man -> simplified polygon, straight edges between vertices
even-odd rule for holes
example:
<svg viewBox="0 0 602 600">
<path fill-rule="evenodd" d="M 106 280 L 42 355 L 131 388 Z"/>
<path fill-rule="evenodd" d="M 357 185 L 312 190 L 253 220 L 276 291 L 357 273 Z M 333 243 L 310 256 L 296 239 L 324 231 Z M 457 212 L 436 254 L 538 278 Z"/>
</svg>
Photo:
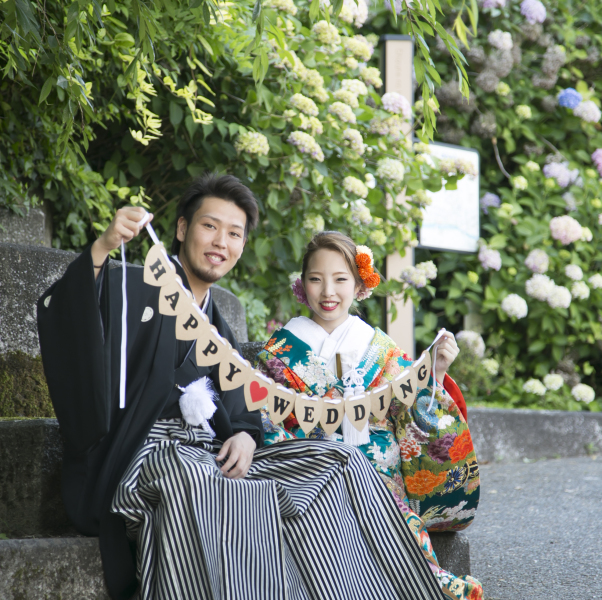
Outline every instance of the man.
<svg viewBox="0 0 602 600">
<path fill-rule="evenodd" d="M 64 440 L 63 495 L 68 514 L 82 534 L 98 535 L 108 588 L 113 600 L 127 600 L 138 592 L 144 600 L 251 598 L 255 600 L 300 599 L 442 598 L 441 592 L 388 491 L 360 452 L 340 444 L 317 441 L 295 441 L 261 449 L 263 434 L 260 414 L 247 412 L 242 389 L 221 392 L 217 368 L 197 367 L 192 343 L 175 339 L 175 318 L 161 315 L 158 310 L 159 288 L 144 285 L 141 268 L 127 267 L 128 330 L 126 408 L 119 409 L 121 318 L 121 269 L 107 269 L 108 253 L 139 233 L 143 210 L 129 207 L 119 210 L 106 232 L 71 264 L 64 276 L 39 299 L 38 322 L 45 372 Z M 231 270 L 241 255 L 249 233 L 257 223 L 257 206 L 251 192 L 234 177 L 208 175 L 196 181 L 180 201 L 173 247 L 177 272 L 213 325 L 237 350 L 239 345 L 211 299 L 211 285 Z M 180 389 L 207 375 L 217 391 L 214 414 L 209 423 L 211 431 L 185 423 L 179 405 Z"/>
</svg>

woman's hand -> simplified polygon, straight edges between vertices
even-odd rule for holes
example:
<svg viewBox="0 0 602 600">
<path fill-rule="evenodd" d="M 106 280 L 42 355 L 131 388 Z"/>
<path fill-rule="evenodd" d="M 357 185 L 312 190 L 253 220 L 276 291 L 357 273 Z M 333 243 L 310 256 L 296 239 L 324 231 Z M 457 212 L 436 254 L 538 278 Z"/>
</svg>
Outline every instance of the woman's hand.
<svg viewBox="0 0 602 600">
<path fill-rule="evenodd" d="M 245 477 L 252 463 L 253 455 L 256 448 L 256 444 L 252 437 L 247 432 L 241 432 L 226 440 L 215 460 L 221 461 L 227 458 L 225 464 L 221 467 L 221 471 L 225 477 L 236 479 Z"/>
<path fill-rule="evenodd" d="M 435 346 L 437 353 L 435 368 L 435 374 L 437 381 L 442 384 L 448 369 L 459 353 L 460 350 L 452 333 L 446 331 Z"/>
</svg>

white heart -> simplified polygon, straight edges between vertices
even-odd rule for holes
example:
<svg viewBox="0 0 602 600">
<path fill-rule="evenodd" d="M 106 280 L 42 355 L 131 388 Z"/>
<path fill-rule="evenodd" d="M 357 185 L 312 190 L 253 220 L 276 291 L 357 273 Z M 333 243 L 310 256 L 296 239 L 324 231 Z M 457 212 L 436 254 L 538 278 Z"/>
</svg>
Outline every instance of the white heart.
<svg viewBox="0 0 602 600">
<path fill-rule="evenodd" d="M 146 307 L 143 313 L 141 321 L 143 322 L 147 322 L 148 321 L 153 317 L 154 313 L 153 309 L 150 307 Z"/>
</svg>

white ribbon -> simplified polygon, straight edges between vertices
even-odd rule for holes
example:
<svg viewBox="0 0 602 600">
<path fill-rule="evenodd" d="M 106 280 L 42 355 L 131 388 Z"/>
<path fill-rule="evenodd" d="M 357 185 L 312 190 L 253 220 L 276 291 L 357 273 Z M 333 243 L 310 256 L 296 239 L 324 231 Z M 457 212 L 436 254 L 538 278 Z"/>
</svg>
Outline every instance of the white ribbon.
<svg viewBox="0 0 602 600">
<path fill-rule="evenodd" d="M 435 347 L 433 359 L 432 364 L 432 369 L 433 385 L 431 398 L 429 406 L 426 412 L 430 412 L 434 402 L 437 383 L 436 374 L 436 370 L 437 347 Z M 432 343 L 427 349 L 428 352 L 436 343 L 447 331 L 443 328 L 439 332 L 435 339 Z"/>
</svg>

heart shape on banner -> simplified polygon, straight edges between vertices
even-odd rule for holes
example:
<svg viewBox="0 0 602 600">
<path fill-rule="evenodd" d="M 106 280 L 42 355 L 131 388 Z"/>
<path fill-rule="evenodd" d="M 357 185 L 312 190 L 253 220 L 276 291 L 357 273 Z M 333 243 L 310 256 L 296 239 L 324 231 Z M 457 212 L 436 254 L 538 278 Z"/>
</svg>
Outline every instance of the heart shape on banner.
<svg viewBox="0 0 602 600">
<path fill-rule="evenodd" d="M 417 383 L 418 387 L 423 389 L 428 387 L 428 383 L 430 375 L 431 369 L 431 357 L 429 352 L 425 350 L 421 355 L 419 359 L 412 364 L 413 368 L 416 370 L 417 376 Z"/>
<path fill-rule="evenodd" d="M 274 423 L 279 423 L 285 420 L 290 415 L 294 408 L 297 396 L 297 393 L 292 390 L 282 387 L 284 386 L 276 385 L 270 391 L 270 395 L 268 403 L 268 408 L 271 418 Z"/>
<path fill-rule="evenodd" d="M 175 281 L 163 287 L 160 291 L 158 309 L 161 314 L 168 316 L 176 316 L 182 313 L 188 309 L 190 309 L 191 303 L 186 301 L 188 298 L 191 302 L 191 297 L 183 287 L 181 278 L 176 274 Z"/>
<path fill-rule="evenodd" d="M 295 415 L 302 430 L 307 434 L 318 425 L 322 414 L 323 406 L 323 401 L 321 397 L 316 396 L 310 397 L 305 394 L 298 394 L 295 403 Z"/>
<path fill-rule="evenodd" d="M 220 386 L 222 391 L 227 391 L 238 388 L 246 383 L 249 378 L 249 374 L 252 378 L 254 374 L 249 362 L 244 359 L 235 349 L 219 363 L 219 374 Z"/>
<path fill-rule="evenodd" d="M 395 377 L 391 383 L 395 395 L 398 400 L 407 406 L 412 406 L 416 396 L 418 388 L 418 379 L 416 371 L 412 366 L 407 366 L 399 375 Z"/>
<path fill-rule="evenodd" d="M 331 435 L 336 432 L 343 420 L 345 413 L 345 401 L 341 398 L 324 398 L 320 425 L 327 435 Z"/>
<path fill-rule="evenodd" d="M 274 381 L 258 371 L 254 370 L 244 383 L 244 392 L 247 409 L 251 411 L 260 409 L 268 403 L 272 389 L 275 385 Z"/>
<path fill-rule="evenodd" d="M 145 261 L 143 278 L 144 282 L 152 286 L 164 286 L 175 282 L 176 272 L 175 267 L 169 258 L 162 244 L 156 244 L 151 247 L 148 252 Z"/>
<path fill-rule="evenodd" d="M 212 366 L 220 362 L 228 357 L 232 350 L 231 344 L 219 334 L 217 330 L 214 326 L 209 326 L 206 336 L 197 338 L 196 351 L 196 361 L 198 366 Z"/>
<path fill-rule="evenodd" d="M 389 409 L 392 398 L 392 388 L 390 384 L 387 384 L 371 390 L 371 413 L 379 420 L 384 419 Z"/>
<path fill-rule="evenodd" d="M 365 392 L 365 393 L 350 397 L 345 400 L 345 412 L 352 425 L 360 432 L 362 431 L 369 417 L 371 408 L 371 398 L 372 394 L 369 392 Z"/>
<path fill-rule="evenodd" d="M 255 403 L 267 398 L 268 394 L 268 388 L 262 386 L 254 380 L 250 384 L 250 394 L 252 402 Z"/>
</svg>

